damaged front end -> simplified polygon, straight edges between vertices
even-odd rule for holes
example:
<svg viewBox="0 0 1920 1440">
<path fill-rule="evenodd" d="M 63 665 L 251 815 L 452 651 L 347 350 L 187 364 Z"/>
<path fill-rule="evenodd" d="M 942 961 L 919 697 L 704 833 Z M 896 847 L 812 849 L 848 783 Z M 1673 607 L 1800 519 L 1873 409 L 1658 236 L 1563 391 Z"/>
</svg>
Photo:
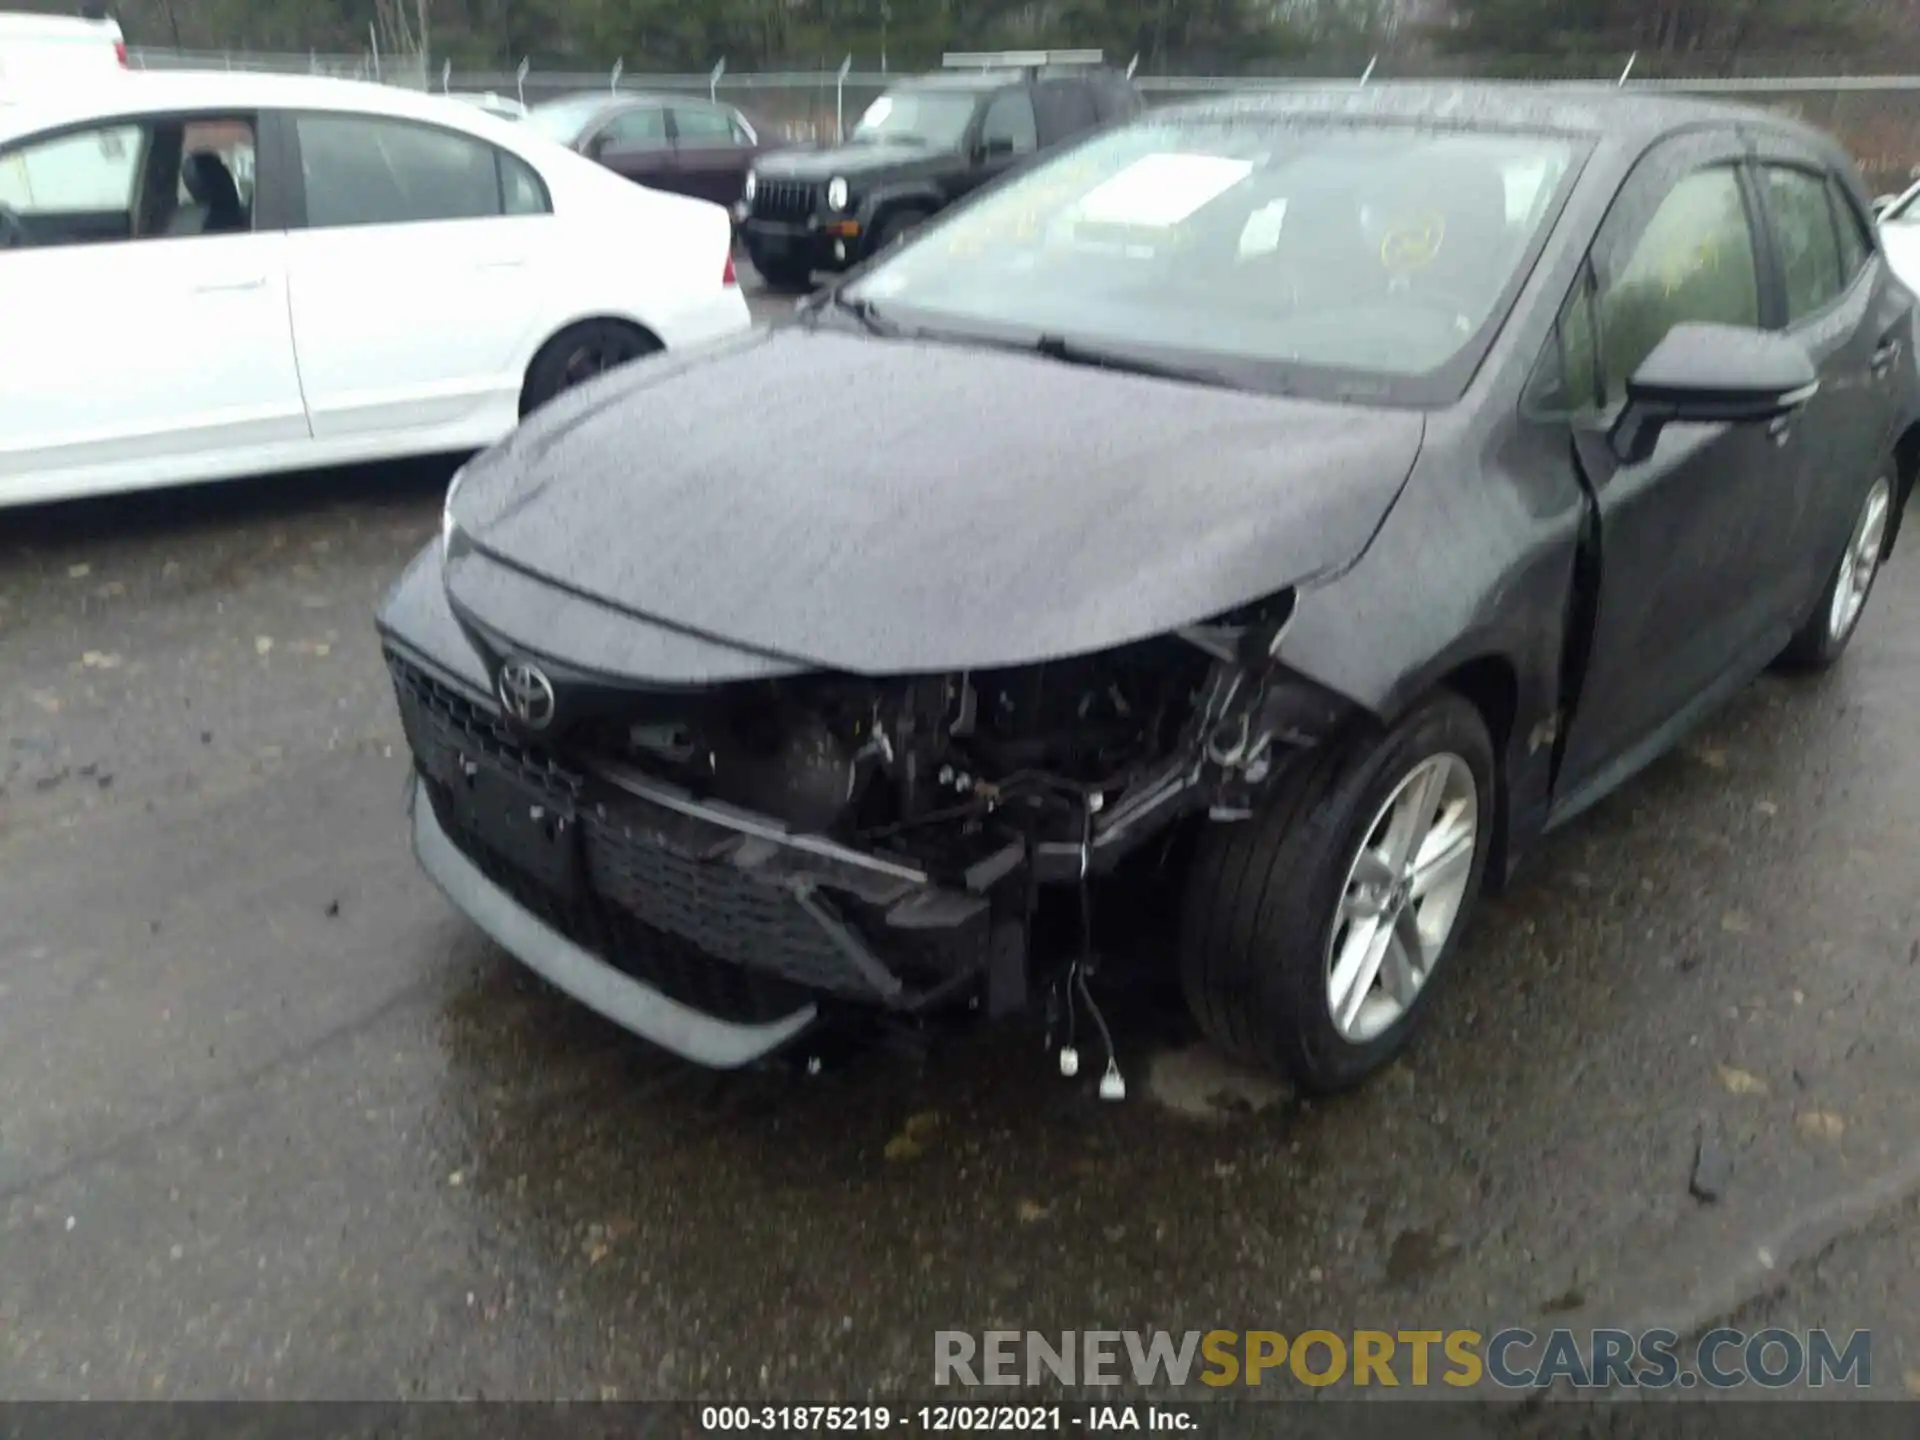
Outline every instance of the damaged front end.
<svg viewBox="0 0 1920 1440">
<path fill-rule="evenodd" d="M 490 658 L 558 694 L 551 727 L 512 721 L 500 698 L 483 699 L 389 635 L 388 655 L 427 813 L 416 817 L 416 844 L 447 892 L 525 961 L 628 1027 L 707 1065 L 744 1064 L 847 1009 L 914 1017 L 969 1003 L 1000 1015 L 1020 1009 L 1073 958 L 1036 954 L 1033 922 L 1042 886 L 1085 886 L 1184 817 L 1244 818 L 1288 752 L 1320 742 L 1348 718 L 1347 703 L 1285 670 L 1274 658 L 1294 605 L 1287 592 L 1206 623 L 1095 655 L 1011 668 L 882 679 L 816 673 L 659 690 L 611 686 L 502 651 Z M 566 977 L 528 952 L 548 941 L 487 922 L 463 864 L 570 949 Z M 666 1004 L 621 1010 L 577 976 L 576 954 L 590 956 Z M 438 870 L 427 850 L 446 845 Z"/>
</svg>

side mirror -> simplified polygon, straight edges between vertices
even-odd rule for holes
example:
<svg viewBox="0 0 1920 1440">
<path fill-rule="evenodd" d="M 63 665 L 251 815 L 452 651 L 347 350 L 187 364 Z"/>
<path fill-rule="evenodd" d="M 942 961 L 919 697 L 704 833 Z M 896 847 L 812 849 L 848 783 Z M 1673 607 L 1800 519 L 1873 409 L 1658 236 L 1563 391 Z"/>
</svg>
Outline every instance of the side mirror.
<svg viewBox="0 0 1920 1440">
<path fill-rule="evenodd" d="M 609 135 L 602 133 L 590 138 L 583 150 L 586 157 L 596 161 L 600 160 L 610 144 Z"/>
<path fill-rule="evenodd" d="M 1784 335 L 1746 327 L 1690 322 L 1674 326 L 1626 383 L 1626 405 L 1608 435 L 1615 456 L 1624 464 L 1640 464 L 1652 455 L 1662 430 L 1669 424 L 1747 424 L 1768 422 L 1804 406 L 1820 388 L 1812 358 L 1800 343 Z"/>
<path fill-rule="evenodd" d="M 1014 144 L 1011 136 L 996 136 L 981 140 L 976 149 L 977 158 L 982 161 L 1010 156 L 1014 153 Z"/>
</svg>

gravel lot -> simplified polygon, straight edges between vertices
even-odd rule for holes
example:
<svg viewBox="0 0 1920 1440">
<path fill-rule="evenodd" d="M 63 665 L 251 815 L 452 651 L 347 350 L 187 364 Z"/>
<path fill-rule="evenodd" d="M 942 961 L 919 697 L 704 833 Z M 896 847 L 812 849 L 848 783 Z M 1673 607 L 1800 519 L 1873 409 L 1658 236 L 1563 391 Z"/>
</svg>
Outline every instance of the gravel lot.
<svg viewBox="0 0 1920 1440">
<path fill-rule="evenodd" d="M 1576 1326 L 1712 1317 L 1791 1280 L 1811 1323 L 1844 1324 L 1843 1262 L 1808 1259 L 1864 1215 L 1862 1196 L 1902 1194 L 1920 1144 L 1920 747 L 1920 529 L 1886 572 L 1849 662 L 1822 684 L 1762 681 L 1692 743 L 1559 838 L 1515 896 L 1486 910 L 1443 1013 L 1410 1058 L 1358 1097 L 1313 1107 L 1222 1072 L 1179 1031 L 1131 1019 L 1121 1034 L 1135 1097 L 1115 1107 L 1058 1078 L 1026 1031 L 989 1032 L 915 1062 L 872 1055 L 818 1077 L 708 1075 L 659 1056 L 532 981 L 451 912 L 410 861 L 402 821 L 403 746 L 368 618 L 382 591 L 433 530 L 450 463 L 417 463 L 7 514 L 0 540 L 0 1348 L 0 1393 L 12 1397 L 925 1397 L 935 1328 L 1465 1326 L 1555 1316 Z M 1687 1193 L 1701 1134 L 1726 1158 L 1725 1195 L 1706 1206 Z"/>
</svg>

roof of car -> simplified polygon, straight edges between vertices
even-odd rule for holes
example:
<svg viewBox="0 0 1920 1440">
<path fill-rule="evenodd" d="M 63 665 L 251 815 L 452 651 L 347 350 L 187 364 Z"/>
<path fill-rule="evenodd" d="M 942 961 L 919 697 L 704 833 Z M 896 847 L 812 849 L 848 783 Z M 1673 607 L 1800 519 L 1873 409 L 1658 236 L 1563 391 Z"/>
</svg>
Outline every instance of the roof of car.
<svg viewBox="0 0 1920 1440">
<path fill-rule="evenodd" d="M 1349 83 L 1240 94 L 1196 101 L 1165 113 L 1197 118 L 1249 116 L 1332 115 L 1418 121 L 1463 128 L 1532 128 L 1645 143 L 1669 132 L 1708 123 L 1765 124 L 1808 138 L 1818 134 L 1784 117 L 1752 107 L 1604 84 L 1391 83 L 1357 87 Z"/>
<path fill-rule="evenodd" d="M 980 69 L 961 69 L 933 72 L 903 78 L 894 84 L 897 89 L 940 89 L 960 91 L 977 91 L 1019 84 L 1031 78 L 1052 82 L 1064 79 L 1082 79 L 1110 84 L 1129 80 L 1122 71 L 1108 65 L 1076 65 L 1056 64 L 1029 68 L 1003 67 Z"/>
<path fill-rule="evenodd" d="M 440 94 L 369 82 L 313 76 L 229 71 L 134 71 L 88 86 L 63 89 L 57 96 L 36 96 L 0 110 L 0 135 L 16 135 L 93 118 L 160 110 L 345 109 L 430 120 L 456 115 L 474 126 L 513 124 Z"/>
</svg>

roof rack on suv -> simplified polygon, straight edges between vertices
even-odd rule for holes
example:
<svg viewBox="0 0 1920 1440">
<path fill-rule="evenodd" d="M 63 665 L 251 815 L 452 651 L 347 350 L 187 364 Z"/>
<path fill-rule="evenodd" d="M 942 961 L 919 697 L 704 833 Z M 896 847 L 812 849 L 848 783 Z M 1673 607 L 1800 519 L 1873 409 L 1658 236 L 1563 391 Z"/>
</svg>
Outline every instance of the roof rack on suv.
<svg viewBox="0 0 1920 1440">
<path fill-rule="evenodd" d="M 1070 50 L 1038 50 L 991 52 L 946 52 L 942 58 L 943 69 L 1016 69 L 1027 70 L 1053 66 L 1091 65 L 1097 66 L 1105 63 L 1104 52 L 1098 49 L 1074 49 Z"/>
</svg>

